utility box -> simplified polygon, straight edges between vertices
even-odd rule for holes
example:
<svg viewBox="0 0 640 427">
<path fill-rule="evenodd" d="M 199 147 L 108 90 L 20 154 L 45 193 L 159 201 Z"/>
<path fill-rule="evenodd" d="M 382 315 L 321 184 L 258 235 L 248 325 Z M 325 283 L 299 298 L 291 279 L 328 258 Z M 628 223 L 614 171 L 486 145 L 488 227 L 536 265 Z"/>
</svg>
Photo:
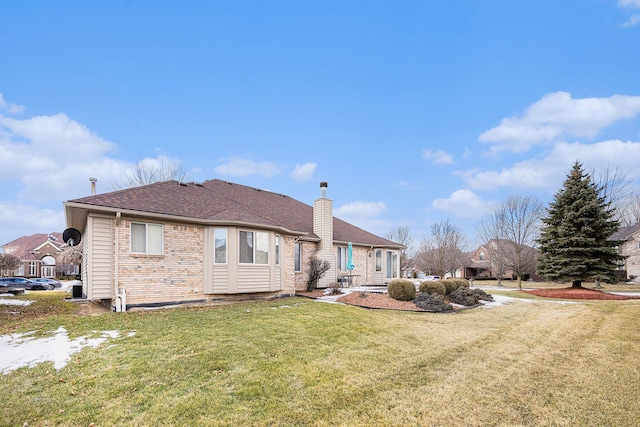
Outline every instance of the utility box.
<svg viewBox="0 0 640 427">
<path fill-rule="evenodd" d="M 72 298 L 77 299 L 81 299 L 83 296 L 82 288 L 82 284 L 78 284 L 80 285 L 73 285 L 72 288 Z"/>
</svg>

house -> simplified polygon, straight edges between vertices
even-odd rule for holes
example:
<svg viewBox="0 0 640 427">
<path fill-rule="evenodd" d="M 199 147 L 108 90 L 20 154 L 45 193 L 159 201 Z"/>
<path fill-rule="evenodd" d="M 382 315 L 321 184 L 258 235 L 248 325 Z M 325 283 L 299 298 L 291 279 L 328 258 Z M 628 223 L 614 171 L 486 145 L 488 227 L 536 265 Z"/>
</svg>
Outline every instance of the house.
<svg viewBox="0 0 640 427">
<path fill-rule="evenodd" d="M 79 274 L 79 264 L 70 257 L 63 242 L 61 233 L 56 232 L 48 234 L 34 234 L 30 236 L 24 236 L 5 244 L 0 247 L 0 252 L 16 256 L 21 262 L 19 266 L 13 273 L 13 275 L 22 277 L 33 278 L 41 277 L 46 278 L 52 278 Z"/>
<path fill-rule="evenodd" d="M 610 240 L 615 240 L 621 242 L 618 246 L 618 253 L 621 255 L 626 256 L 626 259 L 620 264 L 618 269 L 619 271 L 621 280 L 637 280 L 640 276 L 640 223 L 634 224 L 636 225 L 620 227 L 617 232 L 610 237 Z"/>
<path fill-rule="evenodd" d="M 281 194 L 215 179 L 199 183 L 168 181 L 70 200 L 64 203 L 67 226 L 81 232 L 83 245 L 82 292 L 87 299 L 111 304 L 117 310 L 139 307 L 186 303 L 203 303 L 222 299 L 267 298 L 292 295 L 297 291 L 306 289 L 308 262 L 313 257 L 327 261 L 330 267 L 319 283 L 319 287 L 327 287 L 346 276 L 357 284 L 381 285 L 399 276 L 399 255 L 404 246 L 363 230 L 333 216 L 332 201 L 326 197 L 327 183 L 321 183 L 320 197 L 311 206 Z M 352 247 L 353 271 L 347 271 L 349 242 Z"/>
<path fill-rule="evenodd" d="M 509 260 L 514 260 L 514 244 L 505 240 L 491 239 L 490 241 L 479 246 L 474 250 L 465 254 L 462 258 L 461 262 L 463 265 L 461 274 L 457 273 L 456 275 L 460 275 L 465 278 L 474 278 L 478 279 L 489 278 L 512 279 L 516 275 Z M 535 274 L 535 262 L 537 254 L 537 249 L 523 245 L 522 261 L 529 263 L 530 277 L 536 279 L 540 279 Z"/>
</svg>

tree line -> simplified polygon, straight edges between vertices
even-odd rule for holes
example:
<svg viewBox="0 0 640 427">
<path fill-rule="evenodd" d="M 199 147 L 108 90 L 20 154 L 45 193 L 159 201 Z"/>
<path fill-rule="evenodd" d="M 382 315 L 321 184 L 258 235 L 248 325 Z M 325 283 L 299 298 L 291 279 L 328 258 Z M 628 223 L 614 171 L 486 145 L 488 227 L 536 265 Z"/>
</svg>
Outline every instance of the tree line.
<svg viewBox="0 0 640 427">
<path fill-rule="evenodd" d="M 523 278 L 535 273 L 551 281 L 570 281 L 574 287 L 581 287 L 582 281 L 591 280 L 610 282 L 615 281 L 615 271 L 625 258 L 617 253 L 618 242 L 611 240 L 611 236 L 623 225 L 632 225 L 640 221 L 638 203 L 640 196 L 630 190 L 632 184 L 631 175 L 608 169 L 600 174 L 586 172 L 580 162 L 576 161 L 567 176 L 562 187 L 554 196 L 554 200 L 547 206 L 533 196 L 512 195 L 488 211 L 477 224 L 477 235 L 482 242 L 491 245 L 485 261 L 491 266 L 492 274 L 500 281 L 508 270 L 514 275 L 520 289 Z M 387 234 L 387 238 L 404 245 L 406 249 L 400 254 L 401 271 L 419 270 L 429 274 L 454 276 L 468 261 L 467 242 L 460 228 L 447 219 L 431 225 L 429 233 L 415 246 L 408 227 L 401 226 Z"/>
</svg>

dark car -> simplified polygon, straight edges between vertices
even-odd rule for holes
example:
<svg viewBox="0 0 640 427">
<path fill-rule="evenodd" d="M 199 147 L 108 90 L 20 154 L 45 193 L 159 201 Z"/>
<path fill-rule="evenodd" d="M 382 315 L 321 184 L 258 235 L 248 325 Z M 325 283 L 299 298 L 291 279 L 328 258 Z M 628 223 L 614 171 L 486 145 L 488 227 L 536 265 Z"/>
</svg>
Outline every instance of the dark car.
<svg viewBox="0 0 640 427">
<path fill-rule="evenodd" d="M 50 290 L 55 288 L 54 284 L 44 283 L 38 283 L 26 278 L 18 277 L 1 278 L 0 280 L 10 286 L 13 286 L 17 288 L 21 288 L 24 290 Z"/>
<path fill-rule="evenodd" d="M 57 280 L 49 278 L 37 278 L 33 279 L 29 279 L 33 282 L 38 283 L 48 284 L 53 286 L 54 287 L 50 289 L 59 288 L 63 285 L 62 284 L 61 282 Z"/>
<path fill-rule="evenodd" d="M 25 287 L 17 284 L 8 278 L 0 278 L 0 293 L 4 294 L 5 293 L 11 293 L 13 294 L 24 293 Z"/>
</svg>

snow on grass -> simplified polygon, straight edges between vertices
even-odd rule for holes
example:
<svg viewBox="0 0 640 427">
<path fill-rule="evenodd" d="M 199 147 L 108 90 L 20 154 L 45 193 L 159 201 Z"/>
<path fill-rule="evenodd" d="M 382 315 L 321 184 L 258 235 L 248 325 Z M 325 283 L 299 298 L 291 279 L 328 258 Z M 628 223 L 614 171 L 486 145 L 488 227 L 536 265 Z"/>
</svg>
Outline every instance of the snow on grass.
<svg viewBox="0 0 640 427">
<path fill-rule="evenodd" d="M 106 342 L 120 337 L 120 331 L 92 331 L 92 336 L 84 336 L 71 340 L 65 328 L 59 327 L 50 337 L 34 338 L 35 331 L 19 334 L 0 335 L 0 342 L 0 372 L 5 374 L 23 367 L 34 367 L 41 363 L 52 361 L 56 370 L 62 369 L 71 359 L 72 355 L 87 347 L 95 348 Z M 132 336 L 136 332 L 130 332 L 126 336 Z"/>
</svg>

